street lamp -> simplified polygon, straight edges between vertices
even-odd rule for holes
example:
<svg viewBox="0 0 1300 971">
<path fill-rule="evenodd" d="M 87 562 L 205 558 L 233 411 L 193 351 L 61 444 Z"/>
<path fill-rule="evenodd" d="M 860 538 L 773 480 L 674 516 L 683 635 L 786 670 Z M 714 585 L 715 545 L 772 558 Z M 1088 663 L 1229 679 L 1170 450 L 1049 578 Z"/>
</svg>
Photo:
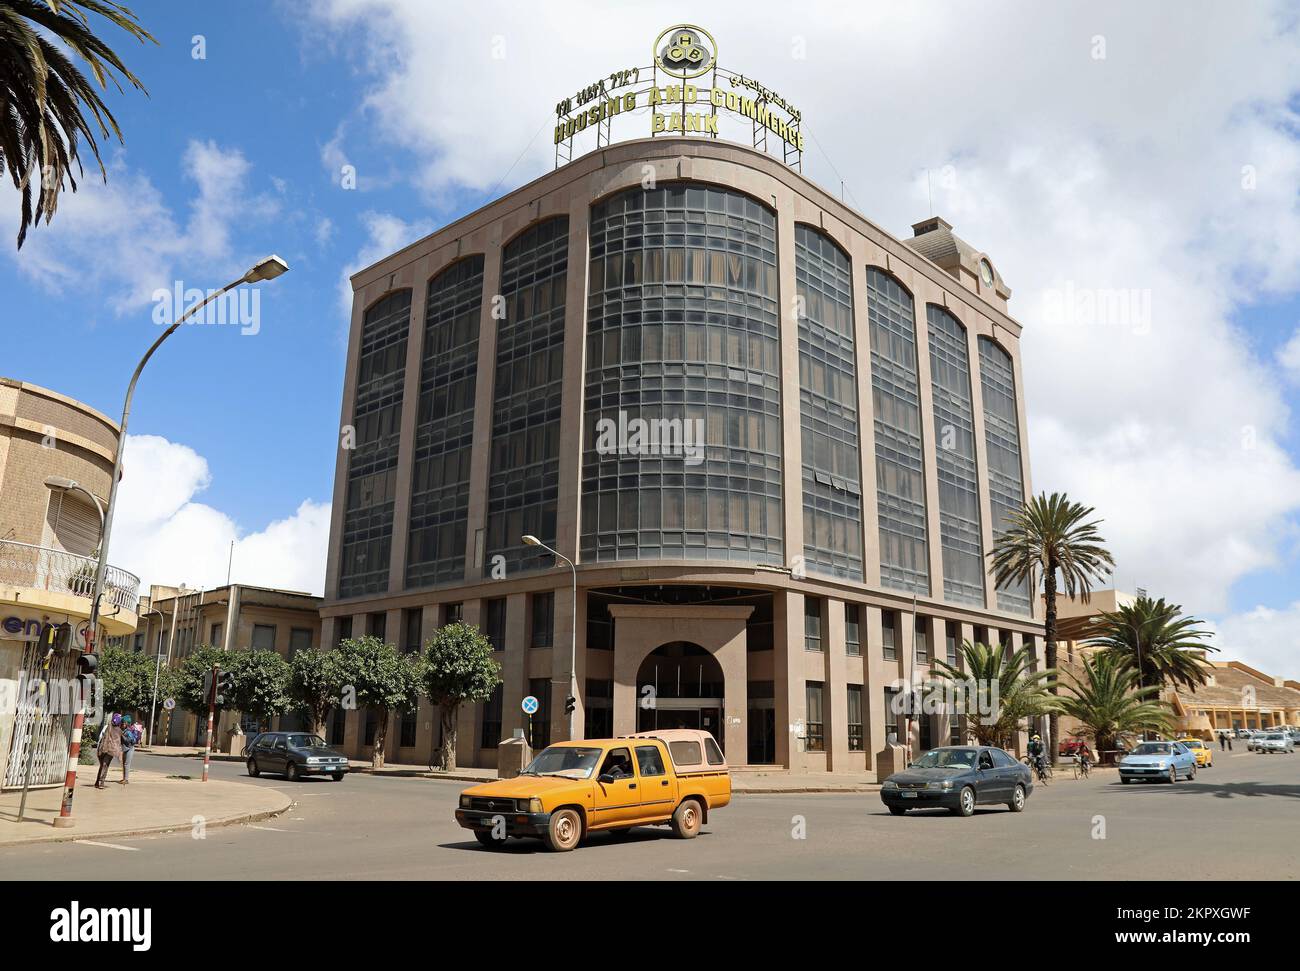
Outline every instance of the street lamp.
<svg viewBox="0 0 1300 971">
<path fill-rule="evenodd" d="M 576 627 L 577 623 L 576 600 L 576 567 L 571 560 L 542 542 L 535 535 L 527 534 L 521 537 L 525 545 L 539 547 L 553 554 L 558 560 L 562 560 L 569 566 L 572 576 L 571 652 L 568 690 L 565 702 L 567 725 L 567 738 L 571 740 L 575 739 L 573 722 L 577 696 L 576 685 Z"/>
<path fill-rule="evenodd" d="M 108 553 L 130 411 L 135 388 L 144 368 L 162 343 L 177 330 L 179 326 L 209 303 L 240 285 L 273 280 L 289 270 L 284 260 L 273 254 L 254 264 L 245 274 L 208 295 L 169 326 L 150 346 L 135 368 L 125 396 L 102 534 L 99 559 L 92 596 L 88 632 L 88 646 L 94 652 L 100 606 L 105 582 Z M 75 788 L 77 760 L 72 750 L 79 749 L 81 732 L 84 722 L 84 705 L 75 716 L 69 754 L 69 767 L 60 814 L 54 821 L 56 828 L 73 826 L 72 807 Z"/>
</svg>

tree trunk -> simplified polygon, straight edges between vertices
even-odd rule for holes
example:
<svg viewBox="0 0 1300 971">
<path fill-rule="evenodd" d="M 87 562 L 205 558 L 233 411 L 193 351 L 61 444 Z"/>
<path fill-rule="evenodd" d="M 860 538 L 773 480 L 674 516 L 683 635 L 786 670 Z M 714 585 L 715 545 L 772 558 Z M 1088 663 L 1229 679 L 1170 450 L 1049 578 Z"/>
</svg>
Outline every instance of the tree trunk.
<svg viewBox="0 0 1300 971">
<path fill-rule="evenodd" d="M 314 734 L 322 738 L 326 738 L 326 732 L 328 713 L 327 711 L 315 711 L 310 714 L 311 724 L 311 729 Z"/>
<path fill-rule="evenodd" d="M 1057 594 L 1056 577 L 1057 564 L 1054 558 L 1049 558 L 1044 577 L 1045 619 L 1045 663 L 1048 669 L 1055 669 L 1058 663 L 1056 634 L 1057 620 L 1057 611 L 1056 598 Z M 1049 713 L 1049 735 L 1048 744 L 1051 750 L 1046 754 L 1053 764 L 1057 763 L 1059 751 L 1058 726 L 1060 714 L 1054 710 Z M 1054 677 L 1049 689 L 1053 695 L 1059 695 L 1059 683 Z"/>
<path fill-rule="evenodd" d="M 377 713 L 377 719 L 372 756 L 372 769 L 379 769 L 383 767 L 386 735 L 390 712 L 381 709 Z"/>
<path fill-rule="evenodd" d="M 458 707 L 440 705 L 440 716 L 442 740 L 441 753 L 441 767 L 443 771 L 450 772 L 456 769 L 456 726 Z"/>
</svg>

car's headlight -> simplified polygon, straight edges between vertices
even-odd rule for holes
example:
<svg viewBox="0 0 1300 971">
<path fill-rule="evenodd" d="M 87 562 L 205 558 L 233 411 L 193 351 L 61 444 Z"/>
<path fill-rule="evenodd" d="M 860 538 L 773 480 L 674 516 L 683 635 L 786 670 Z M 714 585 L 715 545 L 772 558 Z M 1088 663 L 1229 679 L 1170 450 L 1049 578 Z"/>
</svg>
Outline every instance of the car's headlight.
<svg viewBox="0 0 1300 971">
<path fill-rule="evenodd" d="M 954 786 L 953 780 L 944 780 L 941 787 L 946 790 L 951 790 Z"/>
<path fill-rule="evenodd" d="M 1156 767 L 1163 770 L 1167 768 L 1169 763 L 1166 760 L 1162 760 L 1157 763 Z"/>
<path fill-rule="evenodd" d="M 890 779 L 886 779 L 882 785 L 882 789 L 897 789 L 898 787 L 897 783 Z"/>
<path fill-rule="evenodd" d="M 306 760 L 308 764 L 319 764 L 323 762 L 323 759 L 319 757 L 310 757 Z"/>
<path fill-rule="evenodd" d="M 467 795 L 462 795 L 460 798 L 460 808 L 466 809 L 470 807 L 471 803 L 471 797 Z"/>
<path fill-rule="evenodd" d="M 543 804 L 541 799 L 537 797 L 533 797 L 527 800 L 527 804 L 526 811 L 533 813 L 540 813 L 544 812 Z"/>
</svg>

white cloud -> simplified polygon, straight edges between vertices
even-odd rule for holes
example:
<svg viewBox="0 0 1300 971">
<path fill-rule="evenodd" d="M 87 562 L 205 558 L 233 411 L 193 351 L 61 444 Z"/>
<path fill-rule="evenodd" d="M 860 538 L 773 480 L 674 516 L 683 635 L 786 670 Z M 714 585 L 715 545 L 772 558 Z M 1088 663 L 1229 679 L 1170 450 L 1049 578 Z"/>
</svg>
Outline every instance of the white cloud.
<svg viewBox="0 0 1300 971">
<path fill-rule="evenodd" d="M 111 561 L 141 577 L 143 592 L 152 583 L 176 586 L 183 583 L 192 588 L 212 588 L 225 583 L 232 540 L 234 544 L 232 578 L 233 582 L 320 594 L 323 590 L 331 504 L 304 500 L 292 514 L 249 533 L 224 513 L 197 499 L 212 481 L 207 461 L 187 446 L 153 435 L 127 436 L 123 472 L 114 524 Z"/>
<path fill-rule="evenodd" d="M 1289 381 L 1296 384 L 1300 384 L 1300 328 L 1297 328 L 1289 340 L 1278 352 L 1278 362 Z"/>
<path fill-rule="evenodd" d="M 409 222 L 389 213 L 366 211 L 360 217 L 366 232 L 366 240 L 354 258 L 343 270 L 339 284 L 339 297 L 345 336 L 350 322 L 353 294 L 350 279 L 352 275 L 385 257 L 431 233 L 435 227 L 430 220 L 420 219 Z"/>
<path fill-rule="evenodd" d="M 64 192 L 52 223 L 32 229 L 22 250 L 11 255 L 18 270 L 51 292 L 75 289 L 107 294 L 107 303 L 116 314 L 125 314 L 148 304 L 155 289 L 171 289 L 179 278 L 187 287 L 214 287 L 238 275 L 253 262 L 231 235 L 275 214 L 279 205 L 270 198 L 249 192 L 250 164 L 239 150 L 219 147 L 215 142 L 189 141 L 181 163 L 184 175 L 196 187 L 185 219 L 173 212 L 148 176 L 130 166 L 121 152 L 109 165 L 108 183 L 88 175 L 76 192 Z M 17 212 L 16 190 L 0 188 L 0 208 Z"/>
<path fill-rule="evenodd" d="M 1212 626 L 1217 635 L 1210 641 L 1220 652 L 1210 656 L 1216 660 L 1241 660 L 1266 674 L 1292 679 L 1300 679 L 1300 669 L 1297 665 L 1297 643 L 1300 639 L 1300 599 L 1279 609 L 1258 606 L 1251 610 L 1233 615 Z"/>
<path fill-rule="evenodd" d="M 1283 3 L 1148 5 L 1092 4 L 1064 8 L 1025 2 L 982 7 L 978 18 L 957 18 L 942 4 L 818 6 L 789 27 L 789 5 L 773 1 L 717 4 L 709 12 L 723 63 L 772 85 L 802 109 L 810 139 L 803 172 L 833 191 L 844 178 L 850 203 L 900 236 L 928 212 L 927 183 L 933 183 L 934 208 L 974 245 L 989 252 L 1014 290 L 1011 311 L 1021 321 L 1035 490 L 1063 490 L 1097 508 L 1123 576 L 1204 616 L 1225 610 L 1232 586 L 1253 571 L 1283 565 L 1300 501 L 1300 469 L 1281 445 L 1290 419 L 1277 369 L 1232 322 L 1234 312 L 1264 295 L 1293 292 L 1300 284 L 1300 146 L 1295 138 L 1300 28 Z M 543 124 L 507 185 L 540 175 L 551 167 L 554 103 L 604 71 L 645 63 L 647 41 L 687 11 L 655 5 L 532 5 L 525 20 L 508 4 L 484 1 L 467 8 L 405 0 L 335 0 L 313 6 L 314 26 L 358 42 L 364 113 L 380 139 L 410 151 L 416 184 L 431 195 L 455 188 L 491 189 Z M 1131 323 L 1052 317 L 1064 294 L 1132 291 Z M 649 134 L 630 119 L 615 138 Z M 575 25 L 599 23 L 599 44 Z"/>
</svg>

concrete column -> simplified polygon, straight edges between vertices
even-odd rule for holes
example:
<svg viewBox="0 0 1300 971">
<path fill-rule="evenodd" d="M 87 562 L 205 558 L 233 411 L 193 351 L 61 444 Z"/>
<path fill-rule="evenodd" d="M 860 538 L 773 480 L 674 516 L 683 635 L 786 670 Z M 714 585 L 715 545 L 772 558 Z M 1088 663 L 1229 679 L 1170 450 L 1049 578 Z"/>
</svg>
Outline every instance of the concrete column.
<svg viewBox="0 0 1300 971">
<path fill-rule="evenodd" d="M 496 296 L 500 294 L 502 254 L 501 239 L 497 237 L 489 240 L 483 248 L 484 256 L 483 295 L 480 322 L 471 461 L 469 500 L 467 511 L 465 580 L 469 582 L 484 576 L 482 557 L 484 548 L 479 536 L 486 526 L 488 484 L 490 468 L 496 351 L 498 321 L 493 317 Z"/>
<path fill-rule="evenodd" d="M 554 624 L 550 674 L 552 698 L 549 710 L 551 726 L 551 739 L 568 740 L 568 718 L 563 708 L 569 690 L 574 636 L 578 641 L 579 657 L 584 653 L 585 632 L 578 630 L 571 581 L 554 590 Z M 581 682 L 574 687 L 577 704 L 574 714 L 574 737 L 580 737 L 585 719 Z"/>
<path fill-rule="evenodd" d="M 861 471 L 861 497 L 864 581 L 869 587 L 878 588 L 880 584 L 880 556 L 874 430 L 874 419 L 868 290 L 866 278 L 866 268 L 870 258 L 857 234 L 853 234 L 852 241 L 855 341 L 855 358 L 858 392 L 858 430 Z M 869 763 L 873 753 L 869 741 L 866 745 Z"/>
<path fill-rule="evenodd" d="M 985 417 L 983 405 L 982 378 L 978 348 L 979 335 L 976 326 L 969 326 L 966 331 L 972 398 L 972 416 L 981 535 L 981 542 L 985 553 L 991 551 L 995 534 L 1000 528 L 1000 524 L 993 523 L 990 500 L 990 484 L 987 460 Z M 985 597 L 985 607 L 990 610 L 996 609 L 996 586 L 989 562 L 986 558 L 984 579 Z"/>
<path fill-rule="evenodd" d="M 576 563 L 578 559 L 581 479 L 586 332 L 587 284 L 589 265 L 589 206 L 585 193 L 575 193 L 570 209 L 566 280 L 565 336 L 559 441 L 559 478 L 557 502 L 556 548 Z M 559 631 L 567 628 L 560 622 L 562 598 L 564 617 L 571 614 L 567 584 L 564 597 L 556 593 L 556 654 L 565 653 L 564 674 L 568 674 L 568 652 L 559 652 Z M 565 739 L 566 725 L 561 694 L 558 705 L 551 706 L 551 739 Z M 575 718 L 581 718 L 581 709 L 575 713 Z"/>
<path fill-rule="evenodd" d="M 806 722 L 806 701 L 803 617 L 803 595 L 790 591 L 776 591 L 774 595 L 774 687 L 776 760 L 795 772 L 805 769 L 806 761 L 802 753 L 804 742 L 796 737 L 797 727 Z"/>
<path fill-rule="evenodd" d="M 914 619 L 910 609 L 896 611 L 897 652 L 898 656 L 900 685 L 904 691 L 909 691 L 913 683 L 916 670 L 915 655 Z M 908 744 L 912 759 L 919 754 L 917 715 L 914 706 L 907 712 L 900 712 L 897 719 L 900 744 Z M 909 717 L 910 717 L 912 739 L 906 739 L 904 734 L 908 731 Z"/>
<path fill-rule="evenodd" d="M 784 192 L 786 204 L 779 206 L 777 213 L 777 252 L 779 287 L 778 307 L 780 339 L 783 463 L 784 562 L 793 569 L 796 563 L 801 564 L 804 551 L 802 498 L 802 462 L 798 335 L 798 317 L 796 309 L 794 206 L 791 194 Z M 783 731 L 778 696 L 777 733 L 779 739 Z M 802 651 L 802 634 L 797 644 Z"/>
<path fill-rule="evenodd" d="M 502 734 L 509 738 L 514 729 L 525 727 L 521 703 L 526 692 L 527 678 L 528 629 L 526 619 L 527 593 L 515 593 L 506 597 L 505 651 L 496 655 L 502 666 L 501 676 L 504 681 Z M 552 739 L 558 738 L 552 733 Z"/>
<path fill-rule="evenodd" d="M 932 380 L 929 349 L 927 304 L 918 298 L 914 304 L 918 386 L 920 407 L 925 499 L 929 584 L 929 593 L 934 594 L 943 590 L 943 572 L 940 524 L 939 493 L 935 435 L 935 424 Z"/>
<path fill-rule="evenodd" d="M 354 451 L 343 447 L 345 439 L 343 429 L 352 425 L 355 411 L 356 392 L 355 377 L 357 371 L 364 313 L 363 299 L 358 295 L 353 304 L 344 374 L 352 377 L 345 382 L 342 395 L 336 458 L 330 532 L 331 544 L 328 551 L 326 577 L 324 592 L 326 600 L 337 597 L 341 563 L 340 559 L 350 463 Z M 345 436 L 349 441 L 355 436 Z"/>
<path fill-rule="evenodd" d="M 882 653 L 882 613 L 879 607 L 864 605 L 861 609 L 863 648 L 866 673 L 864 688 L 864 721 L 867 768 L 874 771 L 876 755 L 886 744 L 884 688 L 890 677 Z"/>
<path fill-rule="evenodd" d="M 827 598 L 823 602 L 822 631 L 825 671 L 824 682 L 825 740 L 827 755 L 827 768 L 831 771 L 848 771 L 850 759 L 848 745 L 847 667 L 848 659 L 845 654 L 844 600 Z"/>
<path fill-rule="evenodd" d="M 405 633 L 403 622 L 403 611 L 399 608 L 386 611 L 384 641 L 397 647 L 400 653 L 404 641 Z"/>
</svg>

